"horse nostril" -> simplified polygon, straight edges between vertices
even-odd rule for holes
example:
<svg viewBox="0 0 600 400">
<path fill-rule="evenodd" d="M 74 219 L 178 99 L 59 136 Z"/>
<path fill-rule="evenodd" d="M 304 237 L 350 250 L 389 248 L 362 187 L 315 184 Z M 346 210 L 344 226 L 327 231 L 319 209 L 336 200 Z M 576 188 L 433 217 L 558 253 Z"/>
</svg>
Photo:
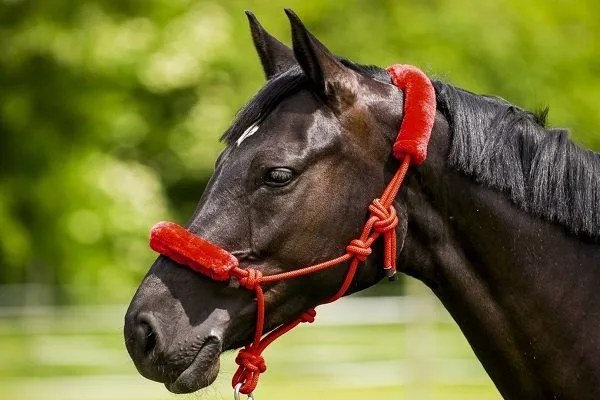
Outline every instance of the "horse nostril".
<svg viewBox="0 0 600 400">
<path fill-rule="evenodd" d="M 155 350 L 159 350 L 160 340 L 160 334 L 157 322 L 153 314 L 143 313 L 138 316 L 138 321 L 136 329 L 136 338 L 138 350 L 145 356 L 148 357 L 151 352 Z"/>
<path fill-rule="evenodd" d="M 155 348 L 156 344 L 156 336 L 150 325 L 145 322 L 140 322 L 138 329 L 139 329 L 140 343 L 143 350 L 144 354 L 148 354 Z"/>
<path fill-rule="evenodd" d="M 143 377 L 160 382 L 166 382 L 169 378 L 167 372 L 163 366 L 165 356 L 168 356 L 165 351 L 167 346 L 168 340 L 165 339 L 166 335 L 164 328 L 152 312 L 140 312 L 132 311 L 127 314 L 124 328 L 125 344 L 135 366 Z"/>
</svg>

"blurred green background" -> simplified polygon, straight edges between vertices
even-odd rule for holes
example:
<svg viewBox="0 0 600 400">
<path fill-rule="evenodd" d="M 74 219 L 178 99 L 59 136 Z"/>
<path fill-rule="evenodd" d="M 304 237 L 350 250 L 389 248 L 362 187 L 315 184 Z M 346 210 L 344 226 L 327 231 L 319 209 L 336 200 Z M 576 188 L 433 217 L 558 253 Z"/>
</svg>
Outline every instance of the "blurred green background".
<svg viewBox="0 0 600 400">
<path fill-rule="evenodd" d="M 170 397 L 162 387 L 138 377 L 124 350 L 120 333 L 122 313 L 154 257 L 147 247 L 147 231 L 155 221 L 169 219 L 185 223 L 201 194 L 222 144 L 217 140 L 238 110 L 263 83 L 262 72 L 251 42 L 243 9 L 252 9 L 269 31 L 289 44 L 289 26 L 282 9 L 291 6 L 317 36 L 335 53 L 363 63 L 385 66 L 394 63 L 414 63 L 432 76 L 476 92 L 498 95 L 532 111 L 550 105 L 550 125 L 569 127 L 577 143 L 600 150 L 600 113 L 595 111 L 600 99 L 600 2 L 589 0 L 518 1 L 416 0 L 296 1 L 84 0 L 0 0 L 0 275 L 0 397 L 10 399 L 86 397 L 111 398 L 157 398 Z M 302 398 L 350 398 L 374 395 L 383 398 L 499 398 L 461 336 L 437 304 L 417 285 L 408 291 L 429 305 L 429 345 L 439 343 L 475 369 L 466 384 L 428 381 L 453 375 L 441 372 L 405 385 L 399 375 L 397 388 L 375 383 L 350 391 L 347 384 L 323 383 L 308 373 L 297 379 L 285 374 L 300 367 L 282 365 L 263 395 Z M 313 328 L 311 343 L 360 342 L 369 349 L 370 328 L 350 324 L 341 331 L 326 326 Z M 391 344 L 416 338 L 405 333 L 420 329 L 413 320 L 370 327 L 382 336 L 372 353 L 382 352 Z M 205 398 L 229 396 L 225 383 L 206 392 Z M 272 352 L 294 350 L 300 335 Z M 407 356 L 400 350 L 391 357 L 400 363 Z M 295 392 L 308 384 L 314 390 L 304 394 Z M 363 375 L 357 370 L 350 381 Z"/>
</svg>

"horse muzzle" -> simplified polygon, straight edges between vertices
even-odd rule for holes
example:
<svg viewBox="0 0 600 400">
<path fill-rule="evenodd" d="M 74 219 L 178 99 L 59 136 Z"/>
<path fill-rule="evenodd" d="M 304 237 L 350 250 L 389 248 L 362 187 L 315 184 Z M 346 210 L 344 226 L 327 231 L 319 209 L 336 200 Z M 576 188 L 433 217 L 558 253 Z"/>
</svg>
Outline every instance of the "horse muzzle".
<svg viewBox="0 0 600 400">
<path fill-rule="evenodd" d="M 219 359 L 223 346 L 223 337 L 230 323 L 230 312 L 236 312 L 238 300 L 224 294 L 228 283 L 212 281 L 186 268 L 180 268 L 179 273 L 173 273 L 176 263 L 165 257 L 159 257 L 135 295 L 125 316 L 124 333 L 126 347 L 139 373 L 146 378 L 163 383 L 172 393 L 190 393 L 210 385 L 217 376 L 219 369 Z M 206 298 L 215 299 L 214 304 Z M 196 290 L 188 290 L 191 286 Z"/>
</svg>

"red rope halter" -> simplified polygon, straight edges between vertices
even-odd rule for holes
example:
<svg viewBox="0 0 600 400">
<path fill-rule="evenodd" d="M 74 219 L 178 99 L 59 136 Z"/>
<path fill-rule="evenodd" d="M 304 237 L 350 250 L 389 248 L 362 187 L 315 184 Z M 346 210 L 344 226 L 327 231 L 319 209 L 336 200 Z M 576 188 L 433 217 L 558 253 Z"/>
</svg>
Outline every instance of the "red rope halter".
<svg viewBox="0 0 600 400">
<path fill-rule="evenodd" d="M 425 160 L 428 142 L 434 122 L 436 106 L 434 89 L 426 75 L 415 67 L 408 65 L 394 65 L 387 68 L 393 83 L 404 92 L 404 115 L 400 130 L 393 146 L 393 154 L 402 163 L 380 197 L 369 205 L 370 214 L 359 237 L 346 246 L 346 253 L 334 259 L 296 270 L 272 275 L 264 276 L 260 270 L 249 268 L 240 268 L 237 259 L 226 251 L 195 235 L 173 222 L 160 222 L 151 229 L 150 244 L 152 249 L 215 280 L 222 281 L 237 278 L 243 288 L 255 291 L 257 302 L 257 320 L 253 342 L 240 350 L 235 362 L 239 365 L 231 384 L 244 394 L 251 394 L 256 387 L 261 373 L 266 371 L 266 363 L 261 354 L 276 339 L 303 322 L 313 322 L 316 314 L 315 309 L 310 309 L 294 320 L 275 329 L 262 338 L 265 320 L 265 303 L 262 285 L 318 272 L 345 262 L 351 261 L 340 290 L 322 304 L 333 302 L 345 294 L 353 279 L 359 264 L 371 254 L 371 246 L 380 235 L 384 237 L 384 270 L 389 279 L 396 275 L 396 229 L 398 217 L 392 204 L 400 188 L 410 163 L 419 164 Z"/>
</svg>

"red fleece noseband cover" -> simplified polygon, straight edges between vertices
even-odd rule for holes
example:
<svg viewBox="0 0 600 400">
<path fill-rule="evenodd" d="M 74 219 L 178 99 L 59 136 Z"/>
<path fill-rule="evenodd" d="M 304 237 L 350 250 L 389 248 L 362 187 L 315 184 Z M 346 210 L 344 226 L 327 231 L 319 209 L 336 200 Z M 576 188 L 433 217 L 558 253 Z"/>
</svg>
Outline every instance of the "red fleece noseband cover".
<svg viewBox="0 0 600 400">
<path fill-rule="evenodd" d="M 435 117 L 436 107 L 435 91 L 428 77 L 415 66 L 397 64 L 388 67 L 386 71 L 390 73 L 393 84 L 404 92 L 404 114 L 402 123 L 393 148 L 394 157 L 400 161 L 405 155 L 410 155 L 413 164 L 421 164 L 425 160 L 427 153 L 427 147 L 430 137 Z"/>
<path fill-rule="evenodd" d="M 170 222 L 164 221 L 158 223 L 151 228 L 150 239 L 150 247 L 155 251 L 170 258 L 180 264 L 185 265 L 198 272 L 215 280 L 222 281 L 230 279 L 232 269 L 238 266 L 238 260 L 228 252 L 213 244 L 195 235 L 177 224 Z"/>
</svg>

